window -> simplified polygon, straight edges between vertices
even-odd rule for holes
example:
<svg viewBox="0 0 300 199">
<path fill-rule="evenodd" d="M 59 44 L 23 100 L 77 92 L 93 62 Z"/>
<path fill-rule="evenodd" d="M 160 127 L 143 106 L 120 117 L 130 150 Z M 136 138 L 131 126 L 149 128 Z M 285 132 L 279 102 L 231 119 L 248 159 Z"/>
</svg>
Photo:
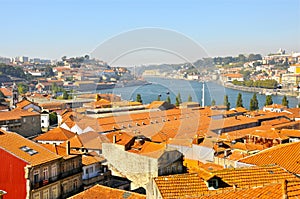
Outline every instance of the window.
<svg viewBox="0 0 300 199">
<path fill-rule="evenodd" d="M 39 170 L 35 170 L 33 176 L 34 174 L 34 183 L 38 183 L 39 181 Z"/>
<path fill-rule="evenodd" d="M 218 189 L 218 180 L 216 179 L 210 179 L 208 182 L 208 188 L 211 189 Z"/>
<path fill-rule="evenodd" d="M 44 190 L 43 193 L 43 199 L 49 199 L 49 190 L 47 189 L 48 190 Z"/>
<path fill-rule="evenodd" d="M 58 191 L 57 186 L 53 186 L 52 189 L 52 198 L 55 199 L 58 197 Z"/>
<path fill-rule="evenodd" d="M 38 192 L 33 194 L 33 199 L 40 199 L 40 193 Z"/>
<path fill-rule="evenodd" d="M 49 178 L 48 171 L 48 167 L 44 167 L 43 170 L 43 180 L 47 180 Z"/>
<path fill-rule="evenodd" d="M 23 118 L 23 122 L 26 123 L 26 118 Z"/>
<path fill-rule="evenodd" d="M 21 150 L 27 153 L 31 156 L 37 154 L 38 152 L 32 149 L 27 146 L 23 146 L 19 148 L 21 149 Z"/>
<path fill-rule="evenodd" d="M 78 186 L 78 180 L 76 178 L 73 182 L 73 190 L 76 190 Z"/>
<path fill-rule="evenodd" d="M 56 165 L 52 165 L 51 170 L 51 175 L 52 177 L 56 177 L 57 175 L 57 166 Z"/>
</svg>

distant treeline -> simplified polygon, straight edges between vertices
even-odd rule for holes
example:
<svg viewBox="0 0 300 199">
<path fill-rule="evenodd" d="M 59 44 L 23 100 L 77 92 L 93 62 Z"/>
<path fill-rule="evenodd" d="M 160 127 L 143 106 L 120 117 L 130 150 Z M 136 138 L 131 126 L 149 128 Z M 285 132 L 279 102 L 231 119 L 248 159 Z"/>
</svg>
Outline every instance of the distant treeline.
<svg viewBox="0 0 300 199">
<path fill-rule="evenodd" d="M 266 79 L 268 80 L 259 80 L 255 81 L 251 80 L 241 81 L 234 80 L 232 83 L 235 85 L 242 86 L 250 87 L 265 88 L 271 89 L 276 88 L 278 83 L 277 82 L 276 80 L 272 80 Z"/>
<path fill-rule="evenodd" d="M 29 76 L 25 74 L 22 68 L 20 67 L 15 67 L 8 65 L 4 64 L 0 64 L 0 74 L 14 77 L 27 79 Z"/>
</svg>

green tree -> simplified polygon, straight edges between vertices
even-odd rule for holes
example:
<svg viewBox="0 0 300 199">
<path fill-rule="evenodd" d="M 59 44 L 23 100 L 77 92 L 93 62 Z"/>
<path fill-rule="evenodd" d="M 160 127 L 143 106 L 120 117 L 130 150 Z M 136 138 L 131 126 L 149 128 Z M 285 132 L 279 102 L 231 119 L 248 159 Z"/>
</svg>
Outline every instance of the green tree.
<svg viewBox="0 0 300 199">
<path fill-rule="evenodd" d="M 28 92 L 29 88 L 29 86 L 28 85 L 23 83 L 19 83 L 17 86 L 18 88 L 18 92 L 19 94 L 23 94 L 27 92 Z"/>
<path fill-rule="evenodd" d="M 183 103 L 182 102 L 181 95 L 179 92 L 177 96 L 179 104 Z"/>
<path fill-rule="evenodd" d="M 238 93 L 238 95 L 236 103 L 236 108 L 240 107 L 244 107 L 243 106 L 242 94 L 240 93 Z"/>
<path fill-rule="evenodd" d="M 176 96 L 176 101 L 175 105 L 178 107 L 180 104 L 178 96 Z"/>
<path fill-rule="evenodd" d="M 142 99 L 141 94 L 137 94 L 136 98 L 136 102 L 138 102 L 142 103 Z"/>
<path fill-rule="evenodd" d="M 267 95 L 266 98 L 265 106 L 270 105 L 274 104 L 273 103 L 272 96 L 271 95 Z"/>
<path fill-rule="evenodd" d="M 250 111 L 258 110 L 259 109 L 257 97 L 255 92 L 253 95 L 253 96 L 250 101 Z"/>
<path fill-rule="evenodd" d="M 53 77 L 55 75 L 51 67 L 49 66 L 47 66 L 45 70 L 45 77 Z"/>
<path fill-rule="evenodd" d="M 62 98 L 66 100 L 69 99 L 69 95 L 67 91 L 65 89 L 63 92 Z"/>
<path fill-rule="evenodd" d="M 166 102 L 170 103 L 171 105 L 171 101 L 170 96 L 167 96 Z"/>
<path fill-rule="evenodd" d="M 285 94 L 282 99 L 282 105 L 288 107 L 289 101 L 288 102 L 287 98 Z"/>
<path fill-rule="evenodd" d="M 157 100 L 157 101 L 161 101 L 161 95 L 158 95 Z"/>
<path fill-rule="evenodd" d="M 188 102 L 192 102 L 192 98 L 190 94 L 188 97 L 188 101 L 187 99 Z"/>
<path fill-rule="evenodd" d="M 211 103 L 211 106 L 215 106 L 216 105 L 216 101 L 213 99 Z"/>
<path fill-rule="evenodd" d="M 225 107 L 226 105 L 226 110 L 229 110 L 230 108 L 230 103 L 228 99 L 228 95 L 225 95 L 224 98 L 224 103 L 223 103 Z"/>
<path fill-rule="evenodd" d="M 53 112 L 49 114 L 49 119 L 50 125 L 52 125 L 57 124 L 58 120 L 57 113 L 55 112 Z"/>
</svg>

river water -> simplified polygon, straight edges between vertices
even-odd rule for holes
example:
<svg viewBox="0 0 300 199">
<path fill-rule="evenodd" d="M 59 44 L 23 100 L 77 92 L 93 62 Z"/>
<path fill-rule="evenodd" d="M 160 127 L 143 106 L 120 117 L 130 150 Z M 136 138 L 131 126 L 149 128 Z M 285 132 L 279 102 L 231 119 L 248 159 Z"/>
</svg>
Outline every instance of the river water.
<svg viewBox="0 0 300 199">
<path fill-rule="evenodd" d="M 189 94 L 192 98 L 192 100 L 197 102 L 202 103 L 202 82 L 173 79 L 168 79 L 152 77 L 148 77 L 144 79 L 153 84 L 147 85 L 118 88 L 103 90 L 99 91 L 99 93 L 111 93 L 121 95 L 122 99 L 129 100 L 135 100 L 137 94 L 141 94 L 142 99 L 144 104 L 150 103 L 154 100 L 157 100 L 159 94 L 161 99 L 162 100 L 166 100 L 167 96 L 170 96 L 171 102 L 175 104 L 175 99 L 177 94 L 180 93 L 183 102 L 187 101 Z M 245 108 L 249 109 L 250 101 L 253 95 L 253 92 L 248 92 L 235 90 L 223 87 L 223 86 L 213 82 L 205 82 L 205 106 L 211 105 L 212 98 L 216 101 L 216 104 L 223 104 L 224 96 L 228 94 L 229 101 L 231 105 L 231 108 L 235 107 L 238 93 L 242 93 L 243 104 Z M 293 97 L 288 97 L 289 103 L 289 107 L 296 107 L 300 102 L 297 98 Z M 262 108 L 264 105 L 266 96 L 257 93 L 257 98 L 259 103 L 259 107 Z M 281 104 L 283 96 L 272 95 L 273 103 Z"/>
</svg>

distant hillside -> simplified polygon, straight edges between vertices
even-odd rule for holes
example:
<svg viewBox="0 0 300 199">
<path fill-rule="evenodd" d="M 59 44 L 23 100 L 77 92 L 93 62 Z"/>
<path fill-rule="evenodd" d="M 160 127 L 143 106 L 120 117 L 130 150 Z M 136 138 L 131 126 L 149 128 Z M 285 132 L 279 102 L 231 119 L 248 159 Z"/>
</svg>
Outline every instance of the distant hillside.
<svg viewBox="0 0 300 199">
<path fill-rule="evenodd" d="M 138 67 L 136 69 L 136 74 L 139 75 L 144 74 L 142 73 L 146 70 L 160 70 L 160 72 L 171 72 L 175 70 L 177 71 L 178 70 L 183 69 L 188 72 L 200 72 L 205 69 L 214 70 L 215 68 L 214 61 L 213 63 L 213 58 L 202 58 L 204 59 L 200 59 L 193 63 L 189 63 L 171 64 L 167 64 L 153 65 L 149 65 Z"/>
</svg>

